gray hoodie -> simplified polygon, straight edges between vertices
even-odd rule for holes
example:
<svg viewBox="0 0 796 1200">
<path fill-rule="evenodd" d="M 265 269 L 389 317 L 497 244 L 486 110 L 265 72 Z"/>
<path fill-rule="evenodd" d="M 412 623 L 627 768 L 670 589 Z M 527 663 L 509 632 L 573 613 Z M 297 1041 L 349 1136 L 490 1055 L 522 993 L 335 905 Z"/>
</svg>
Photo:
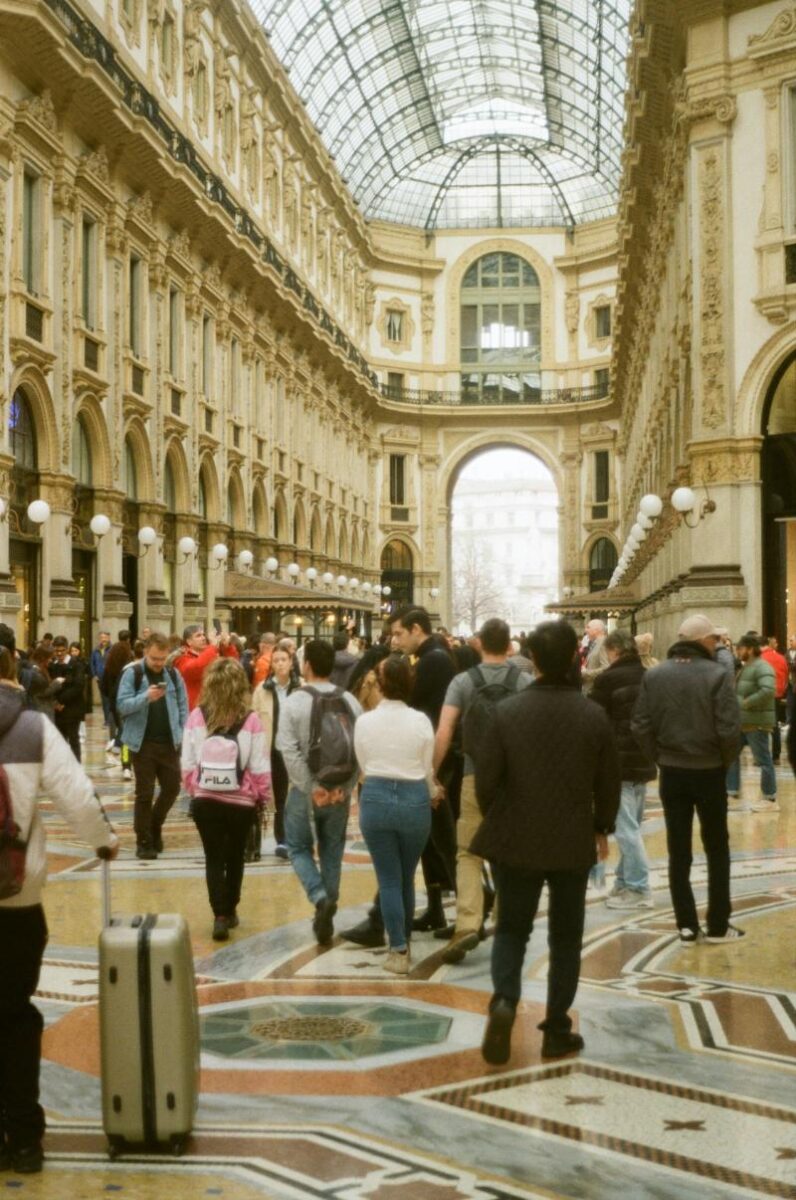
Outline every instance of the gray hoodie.
<svg viewBox="0 0 796 1200">
<path fill-rule="evenodd" d="M 699 643 L 683 641 L 672 645 L 665 662 L 645 673 L 631 721 L 632 732 L 648 755 L 661 766 L 703 770 L 729 766 L 739 754 L 741 734 L 739 711 L 732 675 Z"/>
</svg>

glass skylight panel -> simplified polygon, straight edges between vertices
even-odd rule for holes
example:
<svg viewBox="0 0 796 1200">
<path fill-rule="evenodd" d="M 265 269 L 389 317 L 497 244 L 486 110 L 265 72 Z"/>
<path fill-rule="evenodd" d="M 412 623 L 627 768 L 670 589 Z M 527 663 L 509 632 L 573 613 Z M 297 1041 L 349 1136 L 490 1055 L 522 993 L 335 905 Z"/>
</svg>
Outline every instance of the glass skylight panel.
<svg viewBox="0 0 796 1200">
<path fill-rule="evenodd" d="M 569 224 L 614 212 L 621 157 L 630 0 L 411 0 L 249 0 L 271 41 L 365 216 L 411 223 L 423 227 L 486 224 Z"/>
</svg>

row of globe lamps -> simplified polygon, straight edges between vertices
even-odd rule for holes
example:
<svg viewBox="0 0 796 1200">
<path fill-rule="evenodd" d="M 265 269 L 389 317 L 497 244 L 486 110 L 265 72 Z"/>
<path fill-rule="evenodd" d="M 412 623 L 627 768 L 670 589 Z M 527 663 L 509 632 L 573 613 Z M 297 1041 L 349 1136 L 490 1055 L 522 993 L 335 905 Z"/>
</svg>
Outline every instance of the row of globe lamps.
<svg viewBox="0 0 796 1200">
<path fill-rule="evenodd" d="M 664 503 L 660 496 L 651 493 L 643 496 L 640 502 L 635 522 L 630 529 L 621 554 L 608 585 L 609 590 L 615 588 L 627 572 L 642 543 L 646 540 L 648 534 L 663 511 Z M 688 516 L 693 513 L 696 505 L 696 497 L 694 491 L 685 485 L 674 490 L 670 499 L 672 507 L 690 528 L 694 528 L 697 523 L 707 515 L 715 511 L 717 505 L 709 497 L 703 502 L 695 522 L 688 521 Z"/>
</svg>

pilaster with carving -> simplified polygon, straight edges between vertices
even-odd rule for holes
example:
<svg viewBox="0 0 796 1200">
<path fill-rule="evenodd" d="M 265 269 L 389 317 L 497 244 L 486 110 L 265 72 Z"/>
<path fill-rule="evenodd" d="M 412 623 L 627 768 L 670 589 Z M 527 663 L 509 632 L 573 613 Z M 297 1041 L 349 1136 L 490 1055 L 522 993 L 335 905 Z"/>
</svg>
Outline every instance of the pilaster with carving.
<svg viewBox="0 0 796 1200">
<path fill-rule="evenodd" d="M 727 194 L 727 143 L 722 138 L 696 148 L 697 212 L 698 225 L 694 232 L 698 250 L 699 271 L 695 289 L 694 340 L 699 349 L 696 362 L 695 425 L 697 429 L 714 433 L 727 427 L 730 384 L 727 360 L 732 344 L 731 305 L 727 282 L 729 260 Z"/>
</svg>

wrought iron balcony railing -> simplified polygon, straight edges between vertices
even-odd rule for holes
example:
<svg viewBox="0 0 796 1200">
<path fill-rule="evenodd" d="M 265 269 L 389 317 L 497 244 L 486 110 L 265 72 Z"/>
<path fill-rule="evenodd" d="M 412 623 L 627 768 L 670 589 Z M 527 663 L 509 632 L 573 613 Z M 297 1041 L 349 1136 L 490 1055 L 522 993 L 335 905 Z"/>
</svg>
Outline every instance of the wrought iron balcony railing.
<svg viewBox="0 0 796 1200">
<path fill-rule="evenodd" d="M 584 387 L 567 387 L 554 389 L 524 388 L 520 393 L 514 389 L 497 387 L 478 391 L 455 391 L 410 389 L 384 385 L 379 386 L 382 396 L 387 400 L 409 405 L 446 407 L 527 406 L 540 406 L 582 404 L 607 399 L 609 395 L 608 383 Z"/>
</svg>

